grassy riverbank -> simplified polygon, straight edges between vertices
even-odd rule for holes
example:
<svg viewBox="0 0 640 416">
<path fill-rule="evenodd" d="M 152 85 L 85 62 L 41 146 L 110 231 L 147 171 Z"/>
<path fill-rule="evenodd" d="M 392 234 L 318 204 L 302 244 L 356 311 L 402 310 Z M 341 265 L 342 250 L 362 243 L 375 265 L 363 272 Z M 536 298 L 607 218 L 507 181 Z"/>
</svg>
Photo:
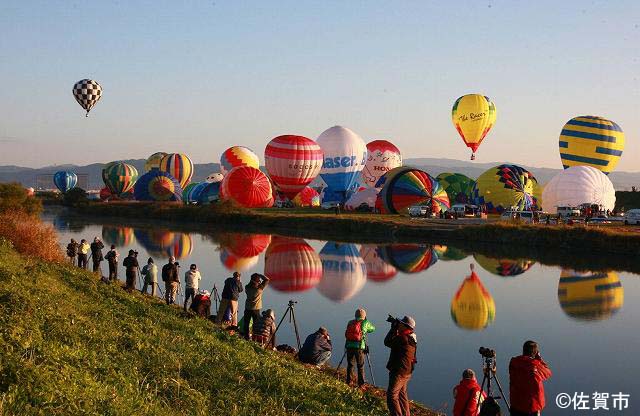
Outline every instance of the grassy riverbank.
<svg viewBox="0 0 640 416">
<path fill-rule="evenodd" d="M 208 321 L 183 315 L 179 308 L 168 307 L 156 299 L 126 292 L 116 285 L 106 285 L 99 282 L 96 276 L 71 266 L 25 257 L 15 252 L 7 241 L 0 239 L 0 348 L 3 352 L 0 361 L 0 414 L 186 414 L 275 415 L 305 414 L 386 415 L 384 400 L 374 391 L 364 393 L 349 388 L 335 377 L 297 363 L 289 356 L 262 350 L 256 345 L 217 329 Z M 430 415 L 435 413 L 418 409 L 416 414 Z"/>
</svg>

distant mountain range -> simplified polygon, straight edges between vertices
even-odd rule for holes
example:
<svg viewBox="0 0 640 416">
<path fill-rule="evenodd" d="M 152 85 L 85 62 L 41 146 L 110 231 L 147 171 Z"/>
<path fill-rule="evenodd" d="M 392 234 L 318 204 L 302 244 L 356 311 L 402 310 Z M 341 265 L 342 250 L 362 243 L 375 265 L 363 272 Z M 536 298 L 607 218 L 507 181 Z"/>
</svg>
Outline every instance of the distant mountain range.
<svg viewBox="0 0 640 416">
<path fill-rule="evenodd" d="M 88 174 L 88 189 L 99 189 L 103 186 L 101 175 L 103 164 L 97 163 L 83 166 L 71 165 L 61 165 L 38 168 L 29 168 L 10 165 L 0 167 L 0 182 L 19 182 L 26 187 L 35 186 L 38 175 L 50 175 L 60 170 L 70 170 L 80 174 Z M 455 172 L 464 174 L 472 178 L 476 178 L 489 168 L 499 165 L 501 163 L 477 163 L 451 159 L 429 158 L 404 159 L 405 165 L 414 166 L 423 170 L 435 176 L 443 172 Z M 632 186 L 640 187 L 640 172 L 613 172 L 609 176 L 613 183 L 616 190 L 631 190 Z M 193 181 L 202 181 L 211 173 L 219 171 L 219 163 L 210 163 L 208 164 L 196 164 Z M 532 172 L 541 184 L 545 184 L 561 169 L 542 168 L 522 166 Z M 143 172 L 145 160 L 141 159 L 123 161 L 136 167 L 139 172 Z M 321 183 L 316 178 L 316 184 Z"/>
</svg>

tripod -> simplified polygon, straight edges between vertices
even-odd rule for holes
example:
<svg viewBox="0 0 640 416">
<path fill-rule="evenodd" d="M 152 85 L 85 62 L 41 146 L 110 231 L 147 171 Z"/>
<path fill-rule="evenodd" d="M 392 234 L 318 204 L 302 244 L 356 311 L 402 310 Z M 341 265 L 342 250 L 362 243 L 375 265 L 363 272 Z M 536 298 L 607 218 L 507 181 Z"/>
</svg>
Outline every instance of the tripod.
<svg viewBox="0 0 640 416">
<path fill-rule="evenodd" d="M 486 393 L 487 397 L 491 397 L 494 399 L 499 399 L 501 396 L 505 403 L 509 412 L 510 412 L 510 405 L 504 393 L 496 374 L 496 360 L 495 351 L 492 350 L 493 355 L 491 356 L 483 355 L 484 359 L 483 372 L 483 378 L 480 392 L 484 391 L 485 381 L 487 385 Z M 494 380 L 499 390 L 500 396 L 492 396 L 492 379 Z"/>
<path fill-rule="evenodd" d="M 216 286 L 214 283 L 214 285 L 211 292 L 213 296 L 215 303 L 215 310 L 217 314 L 218 308 L 218 303 L 220 299 L 220 297 Z"/>
<path fill-rule="evenodd" d="M 369 347 L 370 346 L 366 345 L 364 350 L 364 354 L 366 355 L 367 362 L 373 385 L 376 385 L 375 378 L 372 369 Z M 335 371 L 339 371 L 344 360 L 347 354 L 347 352 L 346 347 L 343 355 Z"/>
<path fill-rule="evenodd" d="M 287 308 L 276 328 L 276 329 L 269 340 L 267 346 L 271 346 L 275 337 L 275 336 L 284 320 L 288 314 L 289 318 L 289 322 L 293 324 L 297 342 L 298 352 L 301 348 L 301 344 L 298 330 L 297 323 L 295 316 L 294 306 L 298 301 L 289 300 Z"/>
</svg>

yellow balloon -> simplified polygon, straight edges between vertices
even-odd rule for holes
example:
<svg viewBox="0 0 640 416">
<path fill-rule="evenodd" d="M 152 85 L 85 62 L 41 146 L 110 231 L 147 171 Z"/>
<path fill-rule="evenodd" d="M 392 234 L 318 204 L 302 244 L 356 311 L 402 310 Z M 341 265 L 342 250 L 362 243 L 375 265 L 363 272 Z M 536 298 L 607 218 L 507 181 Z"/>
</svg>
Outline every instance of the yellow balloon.
<svg viewBox="0 0 640 416">
<path fill-rule="evenodd" d="M 451 316 L 456 325 L 465 329 L 476 330 L 482 330 L 492 323 L 495 317 L 495 304 L 493 298 L 485 288 L 476 273 L 472 271 L 472 274 L 465 279 L 453 298 L 451 304 Z"/>
<path fill-rule="evenodd" d="M 580 165 L 591 166 L 607 174 L 613 171 L 618 163 L 624 149 L 625 139 L 622 129 L 615 122 L 596 116 L 580 116 L 569 120 L 564 126 L 560 134 L 559 147 L 560 154 L 564 168 Z"/>
<path fill-rule="evenodd" d="M 580 272 L 564 268 L 561 273 L 558 288 L 558 300 L 563 311 L 570 317 L 581 320 L 602 320 L 610 317 L 622 307 L 624 302 L 624 290 L 618 276 L 615 272 Z"/>
<path fill-rule="evenodd" d="M 469 94 L 461 97 L 456 100 L 452 109 L 452 121 L 456 129 L 467 146 L 472 149 L 471 161 L 475 159 L 475 152 L 494 124 L 497 117 L 497 111 L 494 103 L 486 96 L 479 94 Z"/>
</svg>

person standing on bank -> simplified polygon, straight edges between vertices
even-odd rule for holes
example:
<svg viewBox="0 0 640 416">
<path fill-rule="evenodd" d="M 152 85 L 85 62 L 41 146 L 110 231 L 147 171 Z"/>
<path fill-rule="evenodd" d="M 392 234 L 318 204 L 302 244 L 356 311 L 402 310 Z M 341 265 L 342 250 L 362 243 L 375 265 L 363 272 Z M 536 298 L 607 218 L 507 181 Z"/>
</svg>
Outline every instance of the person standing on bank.
<svg viewBox="0 0 640 416">
<path fill-rule="evenodd" d="M 78 255 L 77 253 L 78 259 L 78 267 L 83 269 L 87 269 L 88 257 L 88 255 L 90 250 L 90 246 L 86 241 L 85 239 L 82 239 L 78 247 Z"/>
<path fill-rule="evenodd" d="M 107 253 L 105 257 L 108 263 L 109 273 L 109 281 L 114 281 L 118 279 L 117 272 L 117 266 L 119 255 L 116 249 L 116 245 L 111 245 L 111 249 Z"/>
<path fill-rule="evenodd" d="M 352 383 L 354 368 L 357 364 L 358 382 L 358 387 L 365 385 L 365 371 L 364 367 L 365 353 L 368 353 L 366 339 L 366 335 L 375 331 L 375 327 L 370 321 L 366 319 L 366 311 L 361 308 L 356 310 L 355 315 L 355 319 L 348 322 L 345 332 L 346 343 L 345 341 L 347 364 L 347 384 L 351 385 Z"/>
<path fill-rule="evenodd" d="M 523 348 L 523 355 L 512 358 L 509 365 L 510 386 L 511 416 L 526 416 L 539 415 L 545 406 L 545 395 L 543 382 L 552 376 L 552 372 L 547 364 L 540 355 L 538 345 L 536 342 L 529 340 L 524 343 Z"/>
<path fill-rule="evenodd" d="M 244 314 L 243 319 L 243 333 L 246 339 L 250 339 L 249 330 L 251 319 L 255 324 L 260 317 L 260 312 L 262 308 L 262 297 L 263 291 L 269 282 L 269 278 L 263 275 L 256 273 L 251 275 L 250 282 L 245 287 L 246 297 Z"/>
<path fill-rule="evenodd" d="M 231 326 L 237 326 L 237 307 L 239 295 L 243 290 L 242 283 L 240 279 L 242 275 L 238 272 L 234 272 L 232 277 L 227 278 L 225 281 L 218 312 L 216 317 L 216 321 L 218 324 L 222 323 L 223 318 L 227 308 L 231 309 Z"/>
<path fill-rule="evenodd" d="M 199 282 L 201 279 L 201 275 L 197 268 L 197 264 L 191 264 L 189 270 L 185 274 L 185 287 L 184 312 L 188 311 L 187 310 L 187 303 L 190 298 L 193 303 L 193 299 L 194 299 L 199 286 Z"/>
<path fill-rule="evenodd" d="M 135 289 L 135 284 L 137 276 L 137 273 L 139 266 L 137 259 L 137 253 L 133 250 L 129 250 L 129 254 L 123 261 L 123 266 L 125 267 L 126 283 L 125 290 L 131 291 Z"/>
<path fill-rule="evenodd" d="M 72 238 L 67 246 L 67 256 L 69 257 L 71 264 L 75 266 L 76 264 L 76 258 L 78 254 L 78 246 L 79 246 L 75 239 Z"/>
<path fill-rule="evenodd" d="M 95 273 L 100 271 L 100 264 L 104 259 L 102 252 L 104 245 L 102 241 L 96 236 L 90 246 L 92 261 L 92 271 Z"/>
<path fill-rule="evenodd" d="M 144 281 L 143 287 L 140 293 L 147 294 L 147 290 L 150 285 L 151 288 L 151 296 L 156 297 L 157 277 L 158 269 L 154 262 L 153 258 L 150 257 L 146 265 L 142 268 L 141 273 L 143 277 Z"/>
<path fill-rule="evenodd" d="M 165 284 L 165 299 L 167 306 L 175 303 L 178 290 L 179 278 L 178 271 L 178 267 L 175 263 L 175 257 L 171 256 L 168 263 L 163 266 L 162 271 L 162 279 Z"/>
<path fill-rule="evenodd" d="M 407 392 L 407 387 L 416 363 L 416 356 L 417 342 L 415 332 L 415 320 L 411 317 L 405 316 L 401 321 L 390 317 L 392 322 L 391 327 L 384 340 L 384 345 L 391 349 L 387 367 L 389 374 L 389 382 L 387 390 L 387 405 L 391 416 L 410 416 L 410 404 Z"/>
</svg>

